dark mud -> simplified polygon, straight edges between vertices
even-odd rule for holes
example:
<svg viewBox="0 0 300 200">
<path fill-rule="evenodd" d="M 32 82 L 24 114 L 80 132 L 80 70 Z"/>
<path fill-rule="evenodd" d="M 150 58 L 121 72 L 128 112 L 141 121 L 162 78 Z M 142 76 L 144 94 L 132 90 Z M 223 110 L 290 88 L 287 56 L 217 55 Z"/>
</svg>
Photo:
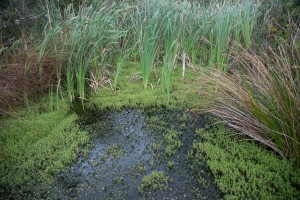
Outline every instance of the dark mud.
<svg viewBox="0 0 300 200">
<path fill-rule="evenodd" d="M 181 113 L 163 110 L 159 111 L 147 112 L 139 110 L 122 110 L 124 111 L 98 115 L 96 111 L 90 115 L 85 117 L 83 128 L 89 131 L 94 139 L 89 153 L 83 154 L 79 157 L 77 163 L 72 165 L 69 172 L 61 174 L 57 179 L 56 184 L 56 198 L 59 199 L 173 199 L 218 199 L 219 195 L 209 171 L 203 177 L 203 171 L 206 171 L 206 166 L 199 166 L 195 167 L 192 163 L 192 156 L 187 156 L 192 148 L 192 144 L 195 137 L 195 129 L 203 127 L 208 120 L 204 117 L 197 117 L 193 116 L 189 113 Z M 150 187 L 141 189 L 140 187 L 144 176 L 151 174 L 154 171 L 162 171 L 169 177 L 171 181 L 167 183 L 167 190 L 154 190 Z M 178 133 L 179 137 L 172 137 L 169 141 L 167 135 L 170 133 Z M 202 177 L 199 177 L 199 171 L 202 171 Z M 167 149 L 172 150 L 169 154 Z"/>
</svg>

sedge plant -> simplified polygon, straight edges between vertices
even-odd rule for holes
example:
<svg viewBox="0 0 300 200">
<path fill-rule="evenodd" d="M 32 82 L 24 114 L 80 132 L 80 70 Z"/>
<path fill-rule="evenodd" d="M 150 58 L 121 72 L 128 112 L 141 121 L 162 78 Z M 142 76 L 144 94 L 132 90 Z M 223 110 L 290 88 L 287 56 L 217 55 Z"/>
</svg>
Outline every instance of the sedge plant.
<svg viewBox="0 0 300 200">
<path fill-rule="evenodd" d="M 239 63 L 238 68 L 232 70 L 230 75 L 217 70 L 210 71 L 205 74 L 204 83 L 209 89 L 208 93 L 212 96 L 211 101 L 204 110 L 220 118 L 222 122 L 235 129 L 240 133 L 266 145 L 285 157 L 295 157 L 299 162 L 300 156 L 300 86 L 297 82 L 297 74 L 299 75 L 299 67 L 300 61 L 299 46 L 287 42 L 276 49 L 269 48 L 264 52 L 260 52 L 246 51 L 235 56 L 235 60 Z"/>
</svg>

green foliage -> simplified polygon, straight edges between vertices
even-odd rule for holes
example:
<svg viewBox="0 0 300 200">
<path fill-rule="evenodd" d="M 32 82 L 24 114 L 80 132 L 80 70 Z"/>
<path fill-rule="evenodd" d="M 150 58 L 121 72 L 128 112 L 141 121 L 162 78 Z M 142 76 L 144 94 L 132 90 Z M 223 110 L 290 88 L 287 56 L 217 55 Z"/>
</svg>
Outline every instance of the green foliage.
<svg viewBox="0 0 300 200">
<path fill-rule="evenodd" d="M 168 186 L 168 183 L 172 180 L 162 171 L 156 172 L 158 171 L 153 171 L 152 173 L 148 175 L 143 178 L 141 183 L 139 189 L 141 192 L 145 192 L 150 189 L 157 190 L 166 190 Z"/>
<path fill-rule="evenodd" d="M 79 129 L 79 126 L 74 123 L 77 118 L 75 114 L 68 114 L 68 105 L 64 102 L 60 102 L 60 110 L 52 111 L 45 111 L 46 107 L 41 106 L 31 107 L 22 111 L 10 118 L 2 120 L 0 124 L 0 151 L 4 153 L 4 157 L 0 156 L 0 172 L 1 176 L 0 185 L 8 187 L 12 194 L 16 194 L 23 191 L 23 187 L 34 187 L 38 182 L 44 184 L 50 184 L 54 181 L 53 176 L 62 171 L 65 167 L 76 159 L 79 152 L 79 146 L 86 144 L 89 140 L 87 134 Z"/>
<path fill-rule="evenodd" d="M 146 172 L 146 168 L 144 164 L 138 164 L 135 169 L 136 173 L 137 174 L 141 174 Z"/>
<path fill-rule="evenodd" d="M 159 42 L 159 37 L 161 29 L 161 23 L 163 23 L 163 20 L 160 11 L 159 7 L 157 7 L 157 4 L 153 4 L 152 1 L 145 1 L 143 2 L 147 5 L 144 6 L 145 10 L 142 10 L 142 11 L 141 15 L 145 17 L 140 29 L 140 55 L 142 74 L 143 80 L 143 84 L 144 88 L 147 88 L 149 80 L 151 70 L 154 64 L 155 59 L 158 48 Z"/>
<path fill-rule="evenodd" d="M 230 48 L 231 50 L 233 41 L 240 45 L 244 45 L 246 48 L 250 46 L 250 42 L 253 28 L 256 23 L 258 16 L 258 5 L 254 4 L 250 1 L 246 1 L 242 4 L 225 4 L 216 9 L 212 7 L 210 11 L 215 14 L 213 14 L 211 20 L 212 26 L 210 29 L 208 40 L 210 45 L 209 49 L 210 53 L 209 58 L 209 65 L 216 65 L 216 68 L 222 70 L 227 71 L 230 55 Z M 233 39 L 231 35 L 235 35 Z"/>
<path fill-rule="evenodd" d="M 66 82 L 69 99 L 72 101 L 77 94 L 82 100 L 85 99 L 85 93 L 87 79 L 91 76 L 90 82 L 94 82 L 98 83 L 103 78 L 105 69 L 105 63 L 114 53 L 113 49 L 115 49 L 119 38 L 123 36 L 125 32 L 116 29 L 115 19 L 120 11 L 116 6 L 112 8 L 112 7 L 104 5 L 95 7 L 91 6 L 87 7 L 80 7 L 79 12 L 75 11 L 71 4 L 64 11 L 64 17 L 61 15 L 56 7 L 52 5 L 51 9 L 51 13 L 54 17 L 55 21 L 49 23 L 49 29 L 46 28 L 45 37 L 40 47 L 40 57 L 49 56 L 48 54 L 54 54 L 58 62 L 62 65 L 66 63 Z M 121 69 L 124 60 L 123 58 L 119 63 Z"/>
<path fill-rule="evenodd" d="M 152 143 L 151 145 L 152 149 L 154 152 L 155 153 L 159 152 L 161 149 L 161 143 Z"/>
<path fill-rule="evenodd" d="M 255 143 L 238 139 L 230 134 L 224 127 L 217 127 L 209 131 L 201 129 L 197 131 L 198 141 L 194 142 L 193 147 L 193 155 L 196 161 L 199 165 L 205 161 L 215 177 L 215 181 L 221 192 L 225 195 L 225 199 L 298 199 L 300 194 L 299 188 L 300 184 L 300 170 L 296 167 L 289 160 L 285 160 L 279 157 L 267 150 L 263 149 Z"/>
<path fill-rule="evenodd" d="M 225 2 L 221 4 L 211 3 L 205 6 L 199 3 L 192 3 L 185 1 L 168 0 L 164 1 L 154 1 L 144 0 L 138 2 L 133 6 L 125 1 L 117 4 L 111 3 L 100 3 L 84 4 L 77 10 L 71 5 L 62 9 L 53 4 L 47 5 L 45 10 L 49 13 L 48 20 L 45 30 L 45 35 L 40 46 L 40 58 L 51 56 L 55 58 L 62 70 L 66 75 L 66 86 L 69 98 L 71 102 L 77 95 L 84 101 L 88 82 L 94 90 L 100 89 L 105 82 L 110 84 L 110 88 L 116 90 L 122 86 L 119 81 L 121 71 L 127 61 L 132 59 L 140 65 L 144 88 L 148 88 L 154 68 L 160 61 L 164 64 L 161 73 L 161 84 L 163 88 L 160 92 L 166 92 L 171 99 L 176 66 L 178 55 L 182 50 L 183 57 L 190 58 L 193 65 L 209 65 L 226 71 L 233 43 L 237 43 L 249 48 L 252 33 L 259 15 L 258 11 L 259 5 L 251 1 L 239 2 Z M 116 70 L 113 84 L 110 81 L 108 71 L 111 64 Z M 185 58 L 182 62 L 185 67 Z"/>
<path fill-rule="evenodd" d="M 169 96 L 171 92 L 172 88 L 172 76 L 171 74 L 174 69 L 176 66 L 177 54 L 179 50 L 179 36 L 181 35 L 182 29 L 182 25 L 181 16 L 179 12 L 176 12 L 176 6 L 177 6 L 176 2 L 171 2 L 163 6 L 164 13 L 166 13 L 166 18 L 163 27 L 164 30 L 162 35 L 163 37 L 164 56 L 163 59 L 162 81 L 162 85 L 164 90 L 168 95 Z"/>
<path fill-rule="evenodd" d="M 113 89 L 117 90 L 119 84 L 118 80 L 119 82 L 119 77 L 123 68 L 126 63 L 127 58 L 128 59 L 129 54 L 128 50 L 127 52 L 122 52 L 117 56 L 116 61 L 117 59 L 117 64 L 116 73 L 114 77 L 114 86 L 115 88 Z M 123 54 L 125 55 L 122 55 Z"/>
</svg>

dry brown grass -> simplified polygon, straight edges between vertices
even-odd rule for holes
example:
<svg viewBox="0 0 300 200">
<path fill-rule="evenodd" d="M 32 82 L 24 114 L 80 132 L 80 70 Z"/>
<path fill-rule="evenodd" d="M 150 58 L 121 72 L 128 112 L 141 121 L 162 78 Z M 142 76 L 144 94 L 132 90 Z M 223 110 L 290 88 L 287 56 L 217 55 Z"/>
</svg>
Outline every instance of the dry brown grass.
<svg viewBox="0 0 300 200">
<path fill-rule="evenodd" d="M 27 58 L 26 62 L 22 60 L 26 59 L 20 59 L 21 61 L 16 63 L 7 65 L 0 70 L 0 115 L 3 115 L 16 106 L 23 104 L 25 99 L 27 98 L 32 100 L 38 97 L 39 95 L 44 94 L 48 91 L 49 87 L 49 83 L 56 83 L 56 66 L 54 61 L 50 59 L 49 60 L 45 60 L 41 63 L 37 62 L 37 59 L 32 58 L 30 59 L 31 63 Z"/>
<path fill-rule="evenodd" d="M 202 83 L 207 90 L 211 100 L 203 110 L 220 118 L 227 125 L 235 129 L 240 133 L 248 136 L 253 139 L 266 145 L 285 157 L 296 157 L 299 161 L 300 155 L 300 92 L 299 77 L 300 71 L 299 67 L 300 61 L 299 47 L 293 44 L 290 46 L 286 45 L 282 46 L 277 49 L 268 48 L 264 53 L 250 52 L 244 52 L 234 57 L 238 67 L 232 69 L 230 75 L 217 70 L 206 71 Z"/>
</svg>

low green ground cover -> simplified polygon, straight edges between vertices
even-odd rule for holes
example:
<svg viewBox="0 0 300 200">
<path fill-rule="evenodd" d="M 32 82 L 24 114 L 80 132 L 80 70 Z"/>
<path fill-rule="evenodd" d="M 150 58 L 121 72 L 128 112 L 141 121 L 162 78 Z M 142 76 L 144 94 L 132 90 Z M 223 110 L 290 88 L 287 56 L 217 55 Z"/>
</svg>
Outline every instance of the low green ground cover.
<svg viewBox="0 0 300 200">
<path fill-rule="evenodd" d="M 226 71 L 236 63 L 236 58 L 232 56 L 235 51 L 239 51 L 235 44 L 239 44 L 246 49 L 264 48 L 258 44 L 270 45 L 274 43 L 270 35 L 282 35 L 289 38 L 278 53 L 274 53 L 272 48 L 267 57 L 261 57 L 251 54 L 244 54 L 245 70 L 260 69 L 239 77 L 234 77 L 231 70 L 227 79 L 221 79 L 220 73 L 214 73 L 210 86 L 219 83 L 215 90 L 224 94 L 211 112 L 239 131 L 249 136 L 249 132 L 263 136 L 258 138 L 265 144 L 285 157 L 294 156 L 299 160 L 299 66 L 299 33 L 298 25 L 290 33 L 288 27 L 294 27 L 293 23 L 280 24 L 280 18 L 268 11 L 277 10 L 280 15 L 284 13 L 275 6 L 267 6 L 268 2 L 262 3 L 255 1 L 235 2 L 228 1 L 221 4 L 217 1 L 201 4 L 177 1 L 168 1 L 162 2 L 145 0 L 140 2 L 126 2 L 110 5 L 84 4 L 79 8 L 71 5 L 63 9 L 48 3 L 40 16 L 48 16 L 47 22 L 42 29 L 45 30 L 42 44 L 38 44 L 39 54 L 35 55 L 36 48 L 30 53 L 26 40 L 26 34 L 22 34 L 21 51 L 35 56 L 28 56 L 24 71 L 35 60 L 49 60 L 50 68 L 56 71 L 57 85 L 50 87 L 52 96 L 60 97 L 60 93 L 65 90 L 71 102 L 79 96 L 81 101 L 89 101 L 88 106 L 103 110 L 119 110 L 123 108 L 142 108 L 146 109 L 162 107 L 171 110 L 184 110 L 204 101 L 198 78 L 199 73 L 191 68 L 182 71 L 177 65 L 182 64 L 182 69 L 187 64 L 209 66 Z M 59 101 L 59 110 L 51 111 L 43 104 L 20 111 L 9 118 L 0 118 L 0 195 L 10 190 L 14 193 L 25 193 L 19 186 L 25 186 L 30 188 L 38 182 L 51 183 L 54 175 L 61 171 L 76 158 L 80 151 L 79 146 L 86 144 L 89 138 L 86 132 L 81 131 L 75 122 L 79 117 L 69 111 L 69 104 Z M 281 158 L 250 141 L 239 141 L 224 129 L 211 131 L 199 131 L 198 135 L 200 140 L 194 144 L 193 160 L 206 163 L 214 175 L 218 186 L 228 199 L 256 198 L 263 199 L 299 199 L 299 167 L 295 167 L 293 161 Z M 181 146 L 176 135 L 164 138 L 169 145 L 166 149 L 166 154 L 171 156 Z M 117 149 L 112 148 L 110 154 L 116 158 L 121 152 Z M 6 46 L 1 46 L 0 54 L 7 58 Z M 208 93 L 216 100 L 216 93 L 209 87 Z M 162 148 L 159 143 L 152 145 L 157 151 Z M 12 63 L 19 63 L 22 58 L 11 54 L 18 59 Z M 2 88 L 16 83 L 14 79 Z M 289 43 L 295 43 L 297 47 L 289 48 Z M 87 98 L 91 90 L 98 90 Z M 240 104 L 240 98 L 245 99 L 244 104 Z M 84 148 L 83 153 L 88 155 L 88 150 Z M 268 37 L 254 41 L 261 36 Z M 9 90 L 5 96 L 11 95 Z M 24 30 L 25 23 L 21 22 Z M 200 176 L 199 182 L 203 182 Z"/>
<path fill-rule="evenodd" d="M 120 82 L 118 91 L 114 91 L 109 87 L 102 88 L 99 92 L 93 93 L 90 99 L 90 105 L 95 105 L 99 109 L 106 109 L 119 110 L 123 108 L 143 108 L 164 107 L 169 109 L 182 110 L 186 109 L 192 106 L 195 102 L 199 102 L 199 94 L 196 88 L 198 81 L 197 72 L 190 68 L 187 69 L 185 79 L 181 79 L 179 68 L 175 69 L 179 72 L 173 74 L 173 91 L 169 96 L 164 92 L 160 82 L 161 82 L 160 77 L 162 67 L 157 67 L 150 77 L 149 82 L 150 87 L 146 88 L 142 87 L 143 82 L 138 69 L 128 65 L 123 68 L 123 73 L 119 81 Z"/>
<path fill-rule="evenodd" d="M 139 189 L 142 192 L 146 191 L 150 189 L 157 190 L 166 190 L 168 186 L 168 182 L 172 181 L 171 180 L 163 171 L 153 171 L 152 173 L 144 177 L 140 186 Z"/>
<path fill-rule="evenodd" d="M 2 155 L 0 158 L 0 197 L 4 192 L 6 196 L 9 193 L 15 194 L 20 194 L 32 187 L 37 187 L 40 185 L 50 185 L 54 180 L 53 175 L 56 175 L 64 169 L 69 164 L 76 160 L 77 156 L 80 152 L 80 146 L 88 143 L 89 138 L 86 132 L 81 131 L 79 127 L 75 122 L 78 118 L 76 114 L 70 113 L 68 104 L 64 102 L 60 102 L 60 109 L 53 111 L 47 111 L 47 107 L 43 107 L 44 104 L 27 108 L 18 113 L 13 117 L 1 120 L 0 125 L 0 151 Z"/>
<path fill-rule="evenodd" d="M 300 169 L 294 166 L 292 161 L 285 160 L 268 150 L 264 149 L 256 143 L 248 141 L 243 138 L 233 137 L 228 130 L 223 127 L 217 127 L 214 129 L 197 131 L 197 141 L 194 142 L 191 154 L 192 158 L 195 159 L 195 165 L 201 165 L 204 161 L 208 166 L 208 170 L 212 172 L 215 178 L 215 181 L 220 191 L 225 195 L 225 199 L 299 199 L 300 193 Z M 199 177 L 201 178 L 201 171 Z"/>
<path fill-rule="evenodd" d="M 7 192 L 8 188 L 13 188 L 12 194 L 21 194 L 25 191 L 19 187 L 24 188 L 41 183 L 47 184 L 53 182 L 53 176 L 60 172 L 77 157 L 80 152 L 79 146 L 86 144 L 89 140 L 87 133 L 80 130 L 75 121 L 79 119 L 77 115 L 69 111 L 69 104 L 61 101 L 59 110 L 50 110 L 42 104 L 21 111 L 13 117 L 2 120 L 0 125 L 1 157 L 0 169 L 1 173 L 1 185 L 7 185 L 1 188 L 1 192 Z M 209 131 L 199 130 L 197 134 L 198 139 L 194 144 L 191 155 L 195 166 L 207 163 L 209 171 L 213 173 L 217 186 L 226 199 L 254 198 L 271 199 L 297 198 L 300 194 L 299 190 L 300 184 L 300 171 L 291 160 L 286 160 L 252 142 L 246 141 L 240 141 L 227 130 L 221 128 Z M 162 91 L 162 86 L 154 84 L 160 80 L 152 75 L 149 82 L 154 87 L 142 88 L 142 79 L 132 80 L 137 71 L 125 67 L 123 71 L 124 75 L 120 80 L 120 89 L 114 92 L 109 88 L 103 88 L 99 92 L 92 95 L 88 106 L 94 106 L 101 110 L 117 110 L 130 107 L 134 108 L 155 109 L 161 107 L 176 110 L 185 110 L 199 102 L 199 94 L 192 87 L 194 83 L 198 84 L 198 79 L 192 69 L 188 69 L 184 80 L 180 80 L 180 76 L 174 78 L 174 88 L 169 97 Z M 140 191 L 151 189 L 165 189 L 169 180 L 164 174 L 156 172 L 143 178 L 140 187 Z M 172 144 L 180 148 L 178 137 L 181 133 L 173 132 L 171 128 L 165 135 L 164 139 L 167 144 L 166 151 L 168 155 L 168 148 L 172 148 Z M 149 127 L 154 131 L 166 126 L 159 117 L 151 117 L 149 121 Z M 200 170 L 199 183 L 206 185 L 203 180 Z M 174 163 L 169 162 L 168 166 L 170 170 L 174 167 Z M 152 144 L 159 149 L 164 147 L 159 144 Z M 183 115 L 181 121 L 185 121 L 187 116 Z M 82 149 L 82 153 L 86 153 L 86 149 Z M 159 67 L 155 73 L 160 73 Z"/>
</svg>

